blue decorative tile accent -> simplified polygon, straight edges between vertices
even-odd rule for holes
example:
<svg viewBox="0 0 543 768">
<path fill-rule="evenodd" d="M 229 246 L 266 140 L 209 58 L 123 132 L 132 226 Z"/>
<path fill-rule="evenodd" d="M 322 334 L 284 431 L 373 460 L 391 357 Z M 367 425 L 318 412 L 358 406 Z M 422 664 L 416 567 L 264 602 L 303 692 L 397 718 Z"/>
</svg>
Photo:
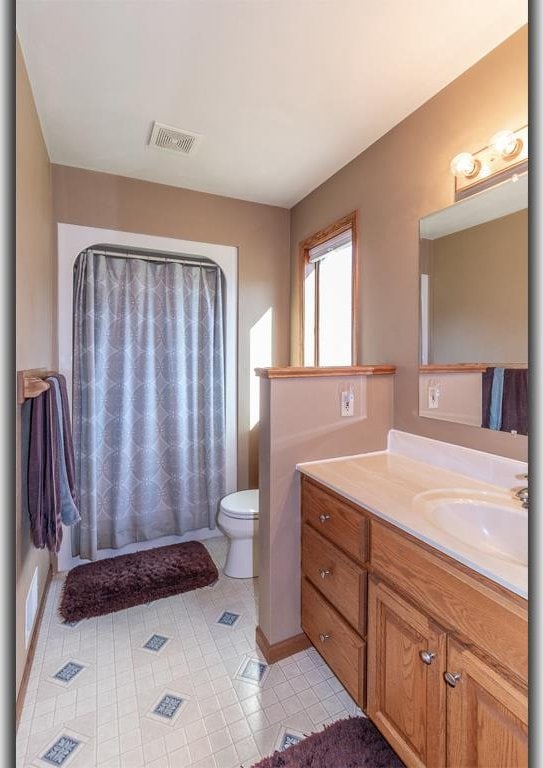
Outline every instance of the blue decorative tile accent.
<svg viewBox="0 0 543 768">
<path fill-rule="evenodd" d="M 153 709 L 153 713 L 168 719 L 170 720 L 174 717 L 184 700 L 180 697 L 169 694 L 166 694 Z"/>
<path fill-rule="evenodd" d="M 84 666 L 75 662 L 69 662 L 55 673 L 53 677 L 58 680 L 64 683 L 68 683 L 76 677 L 84 668 Z"/>
<path fill-rule="evenodd" d="M 288 732 L 285 732 L 281 740 L 279 747 L 279 751 L 283 751 L 285 749 L 298 743 L 302 740 L 302 737 Z"/>
<path fill-rule="evenodd" d="M 219 624 L 230 627 L 233 627 L 239 619 L 240 615 L 233 612 L 228 611 L 224 611 L 218 619 L 217 622 Z"/>
<path fill-rule="evenodd" d="M 157 634 L 153 634 L 147 641 L 142 648 L 156 652 L 160 651 L 164 646 L 168 642 L 169 638 Z"/>
<path fill-rule="evenodd" d="M 255 659 L 249 659 L 240 673 L 241 678 L 255 682 L 260 683 L 268 667 L 266 664 Z"/>
<path fill-rule="evenodd" d="M 61 736 L 41 757 L 41 759 L 50 764 L 56 766 L 62 766 L 74 751 L 80 744 L 79 741 L 71 737 L 65 736 Z"/>
</svg>

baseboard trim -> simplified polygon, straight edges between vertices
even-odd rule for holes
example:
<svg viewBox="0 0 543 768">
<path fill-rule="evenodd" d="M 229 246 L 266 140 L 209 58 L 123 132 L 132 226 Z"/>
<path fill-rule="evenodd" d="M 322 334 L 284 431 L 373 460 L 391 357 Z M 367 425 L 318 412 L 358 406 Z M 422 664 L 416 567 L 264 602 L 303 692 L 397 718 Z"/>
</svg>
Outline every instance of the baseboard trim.
<svg viewBox="0 0 543 768">
<path fill-rule="evenodd" d="M 270 644 L 260 627 L 261 626 L 257 626 L 256 631 L 256 642 L 258 647 L 262 652 L 267 663 L 271 664 L 288 657 L 311 646 L 311 644 L 307 636 L 304 632 L 274 644 Z"/>
<path fill-rule="evenodd" d="M 24 669 L 16 700 L 16 728 L 18 727 L 25 699 L 28 682 L 37 644 L 37 639 L 43 616 L 47 597 L 52 579 L 53 573 L 53 566 L 51 565 L 47 573 L 45 584 L 33 629 L 27 655 Z"/>
</svg>

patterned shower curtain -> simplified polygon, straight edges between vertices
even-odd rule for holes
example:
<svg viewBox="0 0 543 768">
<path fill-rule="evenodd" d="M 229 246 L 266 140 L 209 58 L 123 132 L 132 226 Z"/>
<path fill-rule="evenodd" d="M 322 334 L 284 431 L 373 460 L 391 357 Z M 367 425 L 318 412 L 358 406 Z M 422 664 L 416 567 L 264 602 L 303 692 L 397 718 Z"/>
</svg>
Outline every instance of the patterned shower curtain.
<svg viewBox="0 0 543 768">
<path fill-rule="evenodd" d="M 219 499 L 225 493 L 225 377 L 222 273 L 219 268 L 109 256 L 88 250 L 79 255 L 74 271 L 74 376 L 73 399 L 74 442 L 81 520 L 74 538 L 75 552 L 84 558 L 96 559 L 97 551 L 206 527 L 214 528 Z"/>
</svg>

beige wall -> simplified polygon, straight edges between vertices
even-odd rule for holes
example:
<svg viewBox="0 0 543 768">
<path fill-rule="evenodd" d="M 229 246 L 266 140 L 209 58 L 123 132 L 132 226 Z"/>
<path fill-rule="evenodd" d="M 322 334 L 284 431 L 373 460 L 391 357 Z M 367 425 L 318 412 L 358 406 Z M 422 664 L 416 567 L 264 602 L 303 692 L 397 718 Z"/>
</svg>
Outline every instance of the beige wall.
<svg viewBox="0 0 543 768">
<path fill-rule="evenodd" d="M 429 264 L 431 305 L 430 363 L 479 362 L 498 364 L 527 363 L 528 357 L 528 212 L 526 209 L 431 241 L 431 255 Z"/>
<path fill-rule="evenodd" d="M 55 318 L 53 311 L 54 254 L 53 249 L 51 169 L 18 39 L 16 45 L 16 369 L 56 367 L 54 348 Z M 28 519 L 23 518 L 21 506 L 20 425 L 20 407 L 16 409 L 16 559 L 16 688 L 18 692 L 26 660 L 24 630 L 26 597 L 35 569 L 38 568 L 38 584 L 41 595 L 49 566 L 49 552 L 34 549 L 30 541 Z"/>
<path fill-rule="evenodd" d="M 299 364 L 297 259 L 299 241 L 354 209 L 359 209 L 360 237 L 361 363 L 388 362 L 397 364 L 394 427 L 410 432 L 524 460 L 527 456 L 527 438 L 467 426 L 421 418 L 418 414 L 418 300 L 419 219 L 454 202 L 454 183 L 449 171 L 450 158 L 462 150 L 475 151 L 487 145 L 490 135 L 504 127 L 518 128 L 527 123 L 528 98 L 527 65 L 528 35 L 525 26 L 416 111 L 295 206 L 291 213 L 291 283 L 292 287 L 291 364 Z"/>
<path fill-rule="evenodd" d="M 419 378 L 419 415 L 429 418 L 450 421 L 480 427 L 482 420 L 482 374 L 478 372 L 442 372 L 428 374 L 420 373 Z M 429 408 L 429 391 L 430 387 L 436 387 L 439 393 L 437 408 Z"/>
<path fill-rule="evenodd" d="M 394 375 L 261 379 L 261 410 L 262 426 L 260 446 L 259 547 L 259 626 L 269 643 L 274 644 L 300 633 L 300 475 L 295 469 L 296 463 L 386 449 L 388 430 L 392 427 Z M 340 417 L 340 393 L 350 388 L 354 394 L 354 417 Z"/>
<path fill-rule="evenodd" d="M 289 349 L 289 211 L 281 208 L 236 200 L 118 176 L 53 165 L 54 219 L 58 222 L 237 246 L 239 255 L 238 270 L 238 485 L 240 489 L 256 486 L 258 481 L 258 428 L 249 429 L 249 388 L 251 375 L 249 337 L 251 328 L 271 306 L 273 313 L 272 359 L 270 365 L 288 364 Z"/>
</svg>

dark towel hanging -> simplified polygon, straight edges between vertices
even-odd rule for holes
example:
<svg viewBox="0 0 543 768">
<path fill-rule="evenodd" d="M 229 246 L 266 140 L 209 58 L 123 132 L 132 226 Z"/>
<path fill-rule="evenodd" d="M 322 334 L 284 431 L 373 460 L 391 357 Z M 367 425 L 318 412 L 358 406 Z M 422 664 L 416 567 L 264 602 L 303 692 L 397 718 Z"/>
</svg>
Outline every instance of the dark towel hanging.
<svg viewBox="0 0 543 768">
<path fill-rule="evenodd" d="M 57 379 L 60 388 L 63 431 L 64 457 L 69 487 L 71 495 L 75 504 L 78 504 L 75 476 L 75 461 L 72 435 L 69 404 L 65 376 L 59 373 L 54 373 L 51 377 Z"/>
<path fill-rule="evenodd" d="M 511 368 L 505 370 L 504 377 L 503 397 L 502 404 L 502 416 L 501 431 L 510 432 L 514 430 L 519 434 L 524 435 L 528 434 L 528 369 L 515 369 Z"/>
<path fill-rule="evenodd" d="M 27 467 L 23 473 L 27 478 L 27 488 L 22 491 L 27 493 L 27 500 L 32 540 L 36 547 L 42 549 L 46 547 L 51 551 L 58 552 L 62 541 L 62 526 L 60 514 L 60 477 L 58 459 L 58 437 L 56 399 L 54 391 L 50 388 L 31 401 L 30 421 L 29 425 Z"/>
<path fill-rule="evenodd" d="M 489 367 L 482 373 L 482 422 L 481 426 L 484 428 L 490 428 L 490 419 L 491 397 L 492 387 L 495 367 Z"/>
</svg>

